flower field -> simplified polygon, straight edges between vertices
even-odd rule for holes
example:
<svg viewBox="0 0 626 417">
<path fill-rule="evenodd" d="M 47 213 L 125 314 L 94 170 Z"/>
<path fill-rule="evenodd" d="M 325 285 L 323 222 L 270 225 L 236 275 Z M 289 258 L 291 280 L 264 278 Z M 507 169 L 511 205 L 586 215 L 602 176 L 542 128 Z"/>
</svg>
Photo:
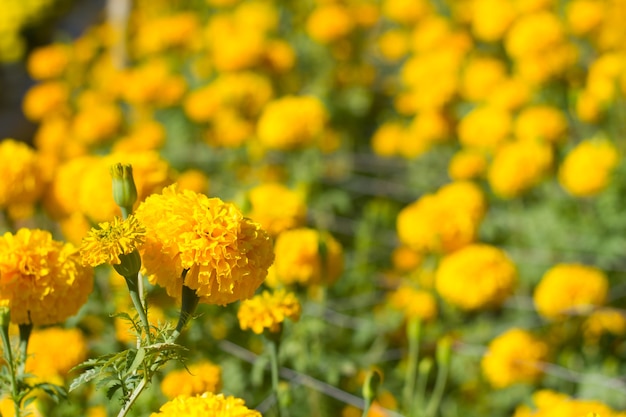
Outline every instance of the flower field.
<svg viewBox="0 0 626 417">
<path fill-rule="evenodd" d="M 0 138 L 0 417 L 48 416 L 389 417 L 626 417 L 626 126 L 626 0 L 108 0 L 101 14 L 78 37 L 56 32 L 52 41 L 32 46 L 33 33 L 78 0 L 4 0 L 0 17 L 0 66 L 23 65 L 32 83 L 21 99 L 21 112 L 36 128 L 27 138 Z"/>
</svg>

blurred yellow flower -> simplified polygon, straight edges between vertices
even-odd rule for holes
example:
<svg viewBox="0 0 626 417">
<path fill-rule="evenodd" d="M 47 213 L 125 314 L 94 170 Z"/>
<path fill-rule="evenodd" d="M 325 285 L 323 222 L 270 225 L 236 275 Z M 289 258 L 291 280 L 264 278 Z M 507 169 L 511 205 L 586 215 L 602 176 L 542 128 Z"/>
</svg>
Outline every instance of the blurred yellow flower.
<svg viewBox="0 0 626 417">
<path fill-rule="evenodd" d="M 558 178 L 560 184 L 570 194 L 577 197 L 588 197 L 596 195 L 606 188 L 610 180 L 613 170 L 619 162 L 619 156 L 616 148 L 610 140 L 602 139 L 590 139 L 582 141 L 567 154 L 559 169 Z"/>
<path fill-rule="evenodd" d="M 204 172 L 200 170 L 196 169 L 187 169 L 178 175 L 176 182 L 180 190 L 190 190 L 202 194 L 209 194 L 210 180 Z"/>
<path fill-rule="evenodd" d="M 470 59 L 463 70 L 461 82 L 460 91 L 464 98 L 470 101 L 477 102 L 485 99 L 505 81 L 507 76 L 506 66 L 502 60 L 496 58 L 477 56 Z"/>
<path fill-rule="evenodd" d="M 303 197 L 298 193 L 279 183 L 265 183 L 257 186 L 251 189 L 248 194 L 248 198 L 250 203 L 250 211 L 247 215 L 259 224 L 273 236 L 277 236 L 280 232 L 304 225 L 306 218 L 307 208 Z"/>
<path fill-rule="evenodd" d="M 626 334 L 626 318 L 623 312 L 617 309 L 609 308 L 599 308 L 591 313 L 585 320 L 582 327 L 583 334 L 587 342 L 593 343 L 597 343 L 599 338 L 604 334 L 609 334 L 620 337 Z"/>
<path fill-rule="evenodd" d="M 551 147 L 547 143 L 536 141 L 518 141 L 503 144 L 496 152 L 487 174 L 487 178 L 494 193 L 503 198 L 512 198 L 518 196 L 535 185 L 547 175 L 552 165 L 553 156 Z"/>
<path fill-rule="evenodd" d="M 605 2 L 597 0 L 572 0 L 566 4 L 566 15 L 568 26 L 572 33 L 579 36 L 584 36 L 600 26 L 603 22 L 607 10 Z"/>
<path fill-rule="evenodd" d="M 305 286 L 320 285 L 332 285 L 344 271 L 343 249 L 340 243 L 328 233 L 308 228 L 299 228 L 285 231 L 277 236 L 274 249 L 276 256 L 274 267 L 277 281 L 276 285 L 285 285 L 300 284 Z"/>
<path fill-rule="evenodd" d="M 27 61 L 27 69 L 30 76 L 36 80 L 44 80 L 56 78 L 62 76 L 68 66 L 70 58 L 70 49 L 67 45 L 56 43 L 34 49 L 30 54 Z"/>
<path fill-rule="evenodd" d="M 445 301 L 464 310 L 474 310 L 497 307 L 501 306 L 512 293 L 517 282 L 517 273 L 516 268 L 505 252 L 496 247 L 484 244 L 473 244 L 465 247 L 444 257 L 440 262 L 435 275 L 435 288 Z"/>
<path fill-rule="evenodd" d="M 320 100 L 312 96 L 285 96 L 267 104 L 263 111 L 258 122 L 257 133 L 259 141 L 265 146 L 270 149 L 290 150 L 311 145 L 320 137 L 324 130 L 329 116 L 324 106 Z"/>
<path fill-rule="evenodd" d="M 80 109 L 73 119 L 72 132 L 75 138 L 87 145 L 96 145 L 111 138 L 117 132 L 121 125 L 122 121 L 122 113 L 115 103 L 111 103 L 102 102 Z"/>
<path fill-rule="evenodd" d="M 551 143 L 556 143 L 563 139 L 567 131 L 568 125 L 567 119 L 561 110 L 555 107 L 544 105 L 537 105 L 535 106 L 528 106 L 522 109 L 515 120 L 514 127 L 515 137 L 520 140 L 526 140 L 535 141 L 539 140 Z"/>
<path fill-rule="evenodd" d="M 425 322 L 433 320 L 437 317 L 437 304 L 434 295 L 427 291 L 415 288 L 411 285 L 402 285 L 388 295 L 389 304 L 394 308 L 401 311 L 407 319 L 417 318 Z"/>
<path fill-rule="evenodd" d="M 586 313 L 605 303 L 608 292 L 609 283 L 605 274 L 597 268 L 579 264 L 558 264 L 548 270 L 544 275 L 534 291 L 534 302 L 539 315 L 552 320 L 563 318 L 570 314 Z"/>
<path fill-rule="evenodd" d="M 57 327 L 51 327 L 43 329 L 35 329 L 30 336 L 28 346 L 28 356 L 26 362 L 26 372 L 33 374 L 38 381 L 44 381 L 63 385 L 68 376 L 70 369 L 87 359 L 88 346 L 86 338 L 79 329 L 74 328 L 68 329 Z"/>
<path fill-rule="evenodd" d="M 119 217 L 115 217 L 112 222 L 104 222 L 99 224 L 97 228 L 92 228 L 88 235 L 83 240 L 80 251 L 83 263 L 94 267 L 106 263 L 113 265 L 121 263 L 120 255 L 127 255 L 138 249 L 143 243 L 145 239 L 146 229 L 132 214 L 123 220 Z"/>
<path fill-rule="evenodd" d="M 374 153 L 382 157 L 390 157 L 398 154 L 401 142 L 406 139 L 405 128 L 400 122 L 385 122 L 378 126 L 371 139 L 371 146 Z"/>
<path fill-rule="evenodd" d="M 476 38 L 484 41 L 493 42 L 502 39 L 517 16 L 515 6 L 511 0 L 474 0 L 471 15 L 472 31 Z"/>
<path fill-rule="evenodd" d="M 511 115 L 507 110 L 493 106 L 484 105 L 474 109 L 463 117 L 458 125 L 459 142 L 466 147 L 473 147 L 486 150 L 493 150 L 505 141 L 511 133 L 513 120 Z"/>
<path fill-rule="evenodd" d="M 579 398 L 573 398 L 561 393 L 545 389 L 534 393 L 532 397 L 535 406 L 533 411 L 529 410 L 527 416 L 544 417 L 556 416 L 569 417 L 620 417 L 624 413 L 613 410 L 607 405 L 597 400 L 590 400 Z M 524 414 L 519 414 L 519 417 L 524 417 Z M 518 417 L 517 411 L 514 417 Z"/>
<path fill-rule="evenodd" d="M 256 296 L 251 299 L 242 301 L 237 314 L 240 326 L 242 330 L 250 329 L 257 334 L 261 334 L 266 330 L 273 333 L 279 332 L 282 328 L 282 324 L 286 318 L 296 322 L 300 319 L 301 309 L 301 305 L 294 293 L 288 292 L 284 289 L 278 289 L 272 293 L 265 291 L 261 294 Z"/>
<path fill-rule="evenodd" d="M 481 176 L 486 171 L 487 165 L 487 159 L 484 153 L 478 150 L 470 148 L 471 149 L 462 149 L 455 153 L 450 160 L 448 167 L 448 174 L 450 178 L 456 181 L 461 181 L 474 179 Z"/>
<path fill-rule="evenodd" d="M 200 36 L 199 31 L 200 25 L 197 14 L 190 12 L 169 15 L 138 22 L 137 26 L 138 30 L 134 37 L 136 51 L 141 55 L 145 55 L 157 53 L 169 48 L 191 48 Z"/>
<path fill-rule="evenodd" d="M 384 0 L 382 3 L 382 12 L 384 16 L 396 22 L 409 25 L 417 23 L 420 19 L 429 14 L 432 10 L 430 3 L 424 0 Z"/>
<path fill-rule="evenodd" d="M 46 81 L 35 85 L 28 90 L 24 96 L 22 105 L 25 116 L 32 121 L 40 121 L 43 119 L 63 112 L 67 106 L 69 94 L 68 88 L 65 83 L 58 81 Z"/>
<path fill-rule="evenodd" d="M 0 304 L 6 303 L 11 311 L 11 321 L 17 324 L 28 324 L 43 325 L 59 323 L 78 312 L 79 308 L 86 302 L 93 286 L 93 270 L 81 265 L 78 251 L 73 245 L 53 240 L 50 233 L 43 230 L 22 228 L 14 234 L 8 232 L 0 237 L 0 298 Z"/>
<path fill-rule="evenodd" d="M 395 269 L 402 272 L 409 272 L 417 268 L 422 262 L 423 256 L 420 252 L 416 251 L 405 245 L 403 245 L 394 249 L 392 253 L 392 263 Z"/>
<path fill-rule="evenodd" d="M 201 302 L 224 305 L 239 300 L 251 297 L 263 281 L 274 258 L 270 236 L 258 224 L 244 217 L 235 205 L 188 190 L 179 191 L 175 184 L 165 188 L 161 194 L 153 194 L 140 204 L 135 213 L 139 221 L 145 225 L 147 232 L 146 241 L 141 250 L 143 264 L 151 282 L 165 287 L 169 296 L 180 298 L 183 283 L 182 272 L 188 270 L 183 284 L 195 291 Z"/>
<path fill-rule="evenodd" d="M 527 331 L 519 328 L 511 328 L 491 341 L 487 351 L 481 362 L 482 371 L 489 383 L 495 388 L 501 389 L 517 383 L 534 383 L 543 375 L 542 362 L 547 359 L 548 345 Z"/>
<path fill-rule="evenodd" d="M 206 360 L 187 365 L 185 369 L 171 371 L 166 374 L 161 382 L 160 387 L 162 392 L 168 399 L 172 399 L 181 395 L 188 396 L 192 396 L 199 395 L 205 392 L 216 393 L 220 391 L 222 386 L 221 367 Z"/>
<path fill-rule="evenodd" d="M 398 29 L 390 29 L 380 35 L 377 40 L 378 49 L 384 58 L 389 61 L 397 61 L 404 57 L 409 51 L 409 40 L 408 35 L 405 31 Z"/>
<path fill-rule="evenodd" d="M 152 413 L 149 417 L 169 417 L 192 416 L 238 417 L 262 417 L 258 411 L 249 409 L 245 406 L 244 400 L 230 396 L 226 397 L 222 394 L 215 394 L 208 392 L 201 395 L 193 396 L 189 396 L 181 395 L 163 405 L 158 413 Z"/>
<path fill-rule="evenodd" d="M 24 143 L 11 139 L 3 139 L 0 143 L 0 177 L 2 180 L 0 183 L 0 208 L 6 208 L 12 205 L 27 205 L 35 203 L 41 195 L 44 189 L 44 181 L 43 174 L 41 170 L 41 161 L 39 156 L 34 150 Z"/>
<path fill-rule="evenodd" d="M 311 38 L 320 43 L 325 44 L 335 41 L 344 37 L 350 33 L 354 26 L 354 21 L 349 8 L 339 3 L 327 3 L 329 4 L 318 5 L 309 16 L 306 25 L 307 32 Z"/>
</svg>

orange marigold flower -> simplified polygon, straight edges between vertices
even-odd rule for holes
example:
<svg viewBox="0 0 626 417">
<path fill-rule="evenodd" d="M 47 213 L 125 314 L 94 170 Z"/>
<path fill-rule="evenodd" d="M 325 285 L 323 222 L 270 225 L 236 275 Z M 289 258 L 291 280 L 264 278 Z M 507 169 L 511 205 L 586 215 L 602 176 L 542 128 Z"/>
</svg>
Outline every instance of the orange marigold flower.
<svg viewBox="0 0 626 417">
<path fill-rule="evenodd" d="M 444 257 L 441 261 L 436 272 L 435 281 L 435 287 L 444 300 L 465 310 L 475 310 L 493 307 L 499 307 L 512 293 L 517 280 L 517 273 L 515 265 L 501 249 L 485 244 L 472 244 Z"/>
<path fill-rule="evenodd" d="M 569 313 L 582 313 L 604 304 L 608 293 L 609 284 L 606 275 L 600 270 L 596 268 L 579 264 L 558 264 L 546 272 L 537 286 L 534 293 L 534 300 L 538 313 L 542 316 L 549 319 L 556 319 L 564 317 Z"/>
<path fill-rule="evenodd" d="M 257 334 L 261 334 L 265 330 L 274 333 L 278 332 L 282 329 L 282 324 L 287 318 L 295 321 L 299 320 L 301 312 L 301 305 L 297 298 L 294 294 L 283 289 L 279 289 L 272 293 L 263 290 L 263 293 L 241 303 L 237 315 L 241 329 L 244 330 L 250 329 Z"/>
<path fill-rule="evenodd" d="M 16 234 L 6 233 L 0 238 L 0 304 L 7 303 L 11 311 L 11 321 L 17 324 L 29 324 L 42 325 L 58 323 L 77 313 L 79 309 L 86 301 L 93 288 L 93 269 L 81 266 L 78 250 L 71 244 L 54 241 L 49 232 L 37 229 L 33 230 L 22 228 Z"/>
<path fill-rule="evenodd" d="M 62 75 L 67 68 L 70 57 L 70 48 L 66 45 L 58 43 L 34 49 L 27 59 L 27 69 L 30 76 L 36 80 L 44 80 L 58 77 Z"/>
<path fill-rule="evenodd" d="M 271 283 L 277 285 L 281 283 L 287 285 L 298 283 L 304 285 L 329 285 L 335 282 L 342 273 L 344 265 L 343 260 L 343 249 L 340 243 L 327 233 L 308 228 L 300 228 L 285 231 L 276 238 L 275 247 L 276 260 L 274 266 L 277 282 Z"/>
<path fill-rule="evenodd" d="M 158 413 L 152 413 L 150 417 L 169 417 L 192 416 L 238 417 L 262 417 L 261 413 L 255 410 L 248 409 L 242 399 L 230 396 L 226 397 L 222 394 L 214 394 L 208 392 L 198 396 L 189 396 L 181 395 L 163 405 Z"/>
<path fill-rule="evenodd" d="M 119 217 L 115 217 L 112 222 L 104 222 L 99 224 L 97 229 L 93 227 L 88 235 L 83 240 L 80 250 L 81 256 L 84 263 L 94 267 L 105 263 L 116 265 L 121 263 L 120 255 L 127 255 L 138 249 L 145 240 L 146 229 L 132 214 L 123 220 Z"/>
<path fill-rule="evenodd" d="M 37 329 L 33 331 L 29 339 L 28 348 L 28 355 L 26 363 L 26 372 L 33 374 L 39 379 L 49 382 L 62 384 L 70 370 L 75 366 L 87 359 L 87 350 L 88 352 L 87 340 L 80 330 L 75 328 L 70 329 L 66 329 L 58 327 L 51 327 L 44 329 Z"/>
<path fill-rule="evenodd" d="M 182 272 L 188 270 L 183 284 L 194 290 L 202 302 L 222 305 L 251 297 L 263 281 L 274 258 L 270 236 L 258 224 L 243 216 L 239 210 L 232 204 L 188 190 L 179 191 L 175 184 L 165 188 L 161 194 L 150 195 L 137 209 L 135 215 L 147 230 L 145 245 L 141 248 L 143 264 L 151 282 L 164 286 L 170 296 L 180 298 L 183 283 Z"/>
<path fill-rule="evenodd" d="M 604 189 L 608 184 L 612 172 L 619 160 L 617 149 L 609 140 L 601 139 L 581 141 L 575 148 L 570 151 L 561 165 L 559 172 L 558 178 L 561 185 L 566 191 L 575 196 L 580 197 L 587 197 L 596 195 Z"/>
<path fill-rule="evenodd" d="M 162 393 L 168 398 L 172 399 L 181 395 L 190 396 L 199 395 L 205 392 L 215 393 L 221 390 L 222 384 L 221 367 L 208 361 L 202 361 L 190 365 L 185 369 L 172 371 L 166 374 L 160 385 Z"/>
<path fill-rule="evenodd" d="M 0 207 L 5 207 L 13 205 L 32 204 L 39 198 L 43 190 L 44 182 L 37 153 L 24 143 L 11 139 L 4 139 L 0 144 L 0 176 L 2 180 L 0 184 Z"/>
<path fill-rule="evenodd" d="M 301 195 L 281 184 L 275 183 L 267 183 L 255 187 L 249 191 L 249 199 L 251 207 L 249 217 L 260 223 L 262 227 L 274 236 L 285 230 L 291 229 L 302 225 L 306 219 L 306 215 L 307 209 L 304 200 Z"/>
<path fill-rule="evenodd" d="M 527 331 L 517 328 L 512 328 L 492 340 L 488 347 L 488 351 L 482 360 L 481 365 L 484 375 L 494 388 L 503 388 L 518 383 L 533 383 L 542 375 L 541 362 L 546 359 L 548 352 L 548 347 L 546 343 L 537 338 Z"/>
</svg>

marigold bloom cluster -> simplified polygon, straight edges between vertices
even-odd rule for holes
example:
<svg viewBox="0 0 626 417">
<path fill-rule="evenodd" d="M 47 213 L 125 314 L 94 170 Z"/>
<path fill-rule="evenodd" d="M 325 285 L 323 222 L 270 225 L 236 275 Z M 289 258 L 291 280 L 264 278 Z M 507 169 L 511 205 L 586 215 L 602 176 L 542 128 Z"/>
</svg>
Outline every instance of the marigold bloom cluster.
<svg viewBox="0 0 626 417">
<path fill-rule="evenodd" d="M 159 412 L 152 413 L 150 417 L 169 417 L 192 416 L 225 417 L 261 417 L 261 413 L 255 410 L 248 409 L 242 399 L 230 396 L 226 397 L 222 394 L 205 393 L 197 396 L 189 396 L 181 395 L 166 403 L 161 407 Z"/>
<path fill-rule="evenodd" d="M 39 158 L 35 151 L 25 144 L 11 139 L 4 139 L 0 144 L 0 176 L 3 180 L 0 184 L 0 207 L 5 208 L 12 206 L 33 204 L 41 196 L 44 185 L 44 179 Z"/>
<path fill-rule="evenodd" d="M 415 202 L 402 209 L 398 215 L 396 224 L 398 235 L 401 242 L 418 251 L 438 253 L 448 253 L 463 247 L 473 242 L 486 208 L 483 194 L 479 187 L 470 182 L 461 181 L 448 184 L 439 189 L 436 193 L 425 195 Z"/>
<path fill-rule="evenodd" d="M 609 284 L 606 275 L 600 269 L 580 264 L 558 264 L 547 271 L 535 289 L 534 300 L 537 311 L 542 316 L 548 319 L 559 319 L 571 314 L 578 314 L 587 312 L 595 307 L 603 305 L 607 297 Z"/>
<path fill-rule="evenodd" d="M 131 253 L 138 249 L 145 240 L 146 228 L 131 214 L 127 219 L 123 220 L 119 217 L 115 217 L 112 222 L 99 223 L 98 228 L 92 228 L 88 235 L 83 240 L 80 251 L 83 262 L 93 267 L 106 263 L 113 265 L 121 264 L 120 255 L 126 255 Z"/>
<path fill-rule="evenodd" d="M 59 323 L 78 312 L 79 308 L 86 302 L 93 286 L 93 270 L 82 266 L 78 251 L 73 245 L 53 240 L 49 232 L 37 229 L 32 230 L 22 228 L 16 234 L 6 233 L 0 238 L 0 303 L 8 305 L 11 311 L 11 321 L 17 324 L 28 324 L 43 325 Z"/>
<path fill-rule="evenodd" d="M 276 255 L 272 279 L 267 284 L 273 286 L 299 284 L 307 286 L 318 285 L 332 285 L 343 272 L 344 264 L 342 245 L 329 233 L 307 228 L 300 228 L 286 231 L 282 233 L 276 238 L 274 250 Z"/>
<path fill-rule="evenodd" d="M 187 366 L 186 369 L 172 371 L 166 374 L 160 385 L 161 390 L 167 398 L 172 399 L 181 395 L 188 396 L 200 395 L 205 392 L 218 393 L 221 389 L 222 384 L 221 371 L 221 367 L 208 361 L 202 361 Z"/>
<path fill-rule="evenodd" d="M 601 401 L 591 399 L 579 398 L 573 398 L 565 394 L 551 390 L 544 389 L 535 392 L 532 396 L 533 408 L 527 405 L 519 406 L 515 411 L 513 417 L 528 417 L 526 416 L 541 417 L 560 416 L 567 417 L 619 417 L 623 415 L 623 412 L 615 410 L 610 407 Z"/>
<path fill-rule="evenodd" d="M 603 335 L 608 334 L 619 337 L 623 336 L 626 332 L 626 316 L 619 310 L 611 308 L 600 308 L 591 313 L 585 320 L 583 324 L 583 335 L 588 343 L 597 343 L 598 341 Z"/>
<path fill-rule="evenodd" d="M 432 293 L 424 290 L 418 289 L 410 285 L 402 285 L 389 295 L 389 302 L 392 307 L 403 312 L 407 319 L 414 318 L 418 318 L 423 321 L 429 321 L 434 320 L 437 316 L 437 304 L 435 298 Z"/>
<path fill-rule="evenodd" d="M 251 209 L 248 216 L 258 223 L 273 236 L 277 236 L 280 232 L 297 227 L 302 226 L 306 218 L 307 207 L 302 196 L 283 185 L 275 183 L 267 183 L 255 187 L 249 191 L 249 198 Z"/>
<path fill-rule="evenodd" d="M 612 172 L 618 162 L 618 155 L 617 150 L 613 144 L 607 140 L 586 140 L 579 143 L 566 157 L 559 169 L 559 181 L 565 190 L 571 194 L 578 197 L 586 197 L 595 195 L 602 191 L 608 184 L 610 180 Z"/>
<path fill-rule="evenodd" d="M 518 383 L 531 383 L 537 381 L 543 373 L 542 362 L 547 359 L 548 345 L 524 329 L 512 328 L 497 337 L 488 345 L 488 350 L 482 360 L 481 365 L 484 375 L 492 386 L 496 388 L 503 388 Z"/>
<path fill-rule="evenodd" d="M 49 327 L 51 328 L 39 329 L 34 330 L 30 336 L 28 347 L 28 357 L 26 363 L 26 372 L 33 374 L 39 379 L 50 382 L 57 383 L 62 383 L 66 378 L 69 371 L 75 366 L 87 359 L 88 347 L 86 338 L 79 329 L 74 328 L 70 329 L 66 329 L 58 327 Z"/>
<path fill-rule="evenodd" d="M 441 260 L 435 275 L 435 288 L 444 300 L 451 304 L 466 310 L 475 310 L 501 306 L 506 299 L 511 295 L 517 282 L 517 273 L 515 265 L 501 249 L 485 244 L 472 244 L 446 256 Z"/>
<path fill-rule="evenodd" d="M 135 216 L 146 227 L 146 240 L 141 250 L 143 265 L 151 282 L 164 287 L 170 296 L 180 298 L 183 282 L 182 271 L 188 270 L 183 284 L 196 291 L 201 302 L 222 305 L 251 297 L 263 281 L 274 258 L 270 236 L 258 224 L 244 217 L 235 205 L 188 190 L 179 191 L 175 184 L 164 189 L 162 193 L 150 196 L 136 209 Z"/>
<path fill-rule="evenodd" d="M 243 330 L 251 329 L 254 333 L 259 334 L 266 330 L 273 333 L 279 332 L 285 319 L 289 319 L 295 321 L 299 320 L 301 312 L 301 305 L 294 293 L 288 292 L 282 288 L 272 293 L 263 290 L 263 293 L 241 303 L 237 315 L 240 326 Z"/>
</svg>

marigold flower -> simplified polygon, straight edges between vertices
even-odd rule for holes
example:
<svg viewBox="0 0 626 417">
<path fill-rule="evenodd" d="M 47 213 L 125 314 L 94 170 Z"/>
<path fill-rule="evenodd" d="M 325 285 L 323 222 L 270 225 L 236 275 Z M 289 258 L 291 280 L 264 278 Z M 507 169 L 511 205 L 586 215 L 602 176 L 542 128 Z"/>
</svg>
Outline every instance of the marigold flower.
<svg viewBox="0 0 626 417">
<path fill-rule="evenodd" d="M 476 108 L 462 118 L 458 126 L 459 142 L 466 147 L 474 147 L 487 150 L 493 150 L 506 140 L 512 129 L 512 117 L 510 113 L 504 109 L 489 105 Z"/>
<path fill-rule="evenodd" d="M 556 143 L 564 137 L 568 127 L 568 123 L 566 118 L 562 111 L 555 107 L 543 105 L 525 107 L 519 114 L 516 119 L 514 125 L 514 130 L 516 138 L 522 140 L 529 140 L 533 141 L 540 140 L 550 143 Z"/>
<path fill-rule="evenodd" d="M 597 343 L 598 339 L 604 334 L 611 334 L 615 336 L 623 336 L 626 332 L 626 318 L 623 313 L 619 310 L 611 308 L 600 308 L 589 315 L 583 324 L 583 334 L 587 342 L 593 343 Z"/>
<path fill-rule="evenodd" d="M 473 2 L 472 13 L 472 30 L 476 38 L 490 42 L 501 40 L 517 16 L 517 12 L 512 1 L 508 0 L 477 0 Z"/>
<path fill-rule="evenodd" d="M 93 288 L 93 270 L 81 265 L 79 252 L 72 244 L 54 241 L 49 232 L 37 229 L 32 230 L 22 228 L 15 235 L 7 232 L 0 239 L 0 303 L 7 303 L 11 311 L 11 321 L 17 324 L 27 324 L 44 325 L 62 322 L 70 316 L 75 314 L 86 301 Z"/>
<path fill-rule="evenodd" d="M 429 321 L 434 320 L 437 316 L 437 304 L 435 298 L 430 292 L 415 288 L 410 285 L 402 285 L 389 295 L 389 302 L 392 307 L 403 312 L 407 319 L 415 317 L 423 321 Z"/>
<path fill-rule="evenodd" d="M 401 123 L 395 122 L 386 122 L 378 126 L 371 139 L 371 146 L 374 153 L 382 157 L 392 157 L 399 153 L 400 144 L 406 138 L 405 129 Z"/>
<path fill-rule="evenodd" d="M 378 48 L 383 58 L 389 61 L 395 62 L 404 57 L 409 51 L 409 42 L 408 35 L 405 31 L 398 29 L 390 29 L 383 33 L 377 40 Z"/>
<path fill-rule="evenodd" d="M 534 186 L 546 175 L 551 167 L 553 158 L 551 146 L 543 142 L 533 141 L 517 141 L 507 143 L 497 150 L 487 175 L 489 183 L 495 194 L 503 198 L 513 198 Z"/>
<path fill-rule="evenodd" d="M 463 71 L 461 83 L 461 92 L 466 99 L 470 101 L 479 101 L 486 98 L 506 80 L 507 71 L 504 62 L 496 58 L 484 57 L 474 57 L 469 62 Z"/>
<path fill-rule="evenodd" d="M 345 5 L 334 3 L 319 5 L 311 14 L 308 19 L 306 24 L 307 32 L 311 38 L 320 43 L 326 44 L 342 38 L 349 34 L 354 26 L 354 21 L 349 9 Z"/>
<path fill-rule="evenodd" d="M 420 0 L 384 0 L 382 7 L 382 13 L 390 19 L 399 23 L 408 24 L 415 24 L 422 18 L 430 13 L 432 9 L 430 4 L 428 1 Z"/>
<path fill-rule="evenodd" d="M 277 257 L 274 264 L 277 282 L 286 285 L 298 283 L 306 286 L 317 285 L 330 285 L 336 281 L 343 272 L 343 249 L 340 243 L 328 233 L 308 228 L 299 228 L 282 232 L 276 239 L 274 251 Z"/>
<path fill-rule="evenodd" d="M 62 75 L 66 69 L 69 61 L 70 49 L 67 45 L 57 43 L 34 49 L 29 56 L 27 62 L 27 69 L 30 76 L 36 80 L 44 80 L 58 77 Z"/>
<path fill-rule="evenodd" d="M 601 139 L 583 140 L 573 149 L 569 152 L 559 168 L 558 180 L 561 185 L 567 192 L 574 196 L 581 197 L 586 197 L 593 196 L 601 192 L 608 184 L 613 170 L 617 164 L 619 159 L 618 153 L 616 148 L 609 140 Z"/>
<path fill-rule="evenodd" d="M 478 150 L 472 149 L 461 149 L 451 157 L 448 167 L 448 174 L 452 179 L 457 181 L 470 180 L 479 177 L 486 171 L 487 165 L 487 159 L 485 153 Z"/>
<path fill-rule="evenodd" d="M 88 235 L 83 240 L 80 251 L 83 263 L 94 267 L 105 263 L 116 265 L 121 263 L 120 255 L 127 255 L 135 251 L 142 245 L 145 240 L 146 229 L 132 214 L 124 220 L 116 216 L 112 222 L 104 222 L 99 224 L 97 228 L 92 228 Z"/>
<path fill-rule="evenodd" d="M 249 217 L 261 224 L 262 227 L 274 236 L 285 230 L 291 229 L 302 225 L 306 219 L 306 215 L 307 209 L 304 200 L 301 195 L 281 184 L 275 183 L 267 183 L 255 187 L 249 191 L 249 199 L 251 207 Z"/>
<path fill-rule="evenodd" d="M 326 125 L 328 117 L 327 111 L 319 99 L 311 96 L 286 96 L 267 104 L 258 122 L 257 129 L 258 138 L 263 145 L 271 149 L 290 150 L 296 148 L 310 146 L 321 135 Z"/>
<path fill-rule="evenodd" d="M 0 142 L 0 176 L 2 180 L 0 184 L 0 207 L 6 207 L 14 205 L 32 204 L 39 198 L 43 190 L 44 181 L 40 166 L 40 159 L 36 152 L 24 143 L 11 139 L 5 139 Z"/>
<path fill-rule="evenodd" d="M 257 334 L 262 334 L 264 330 L 274 333 L 278 332 L 282 329 L 282 324 L 287 318 L 295 321 L 299 320 L 301 312 L 301 306 L 299 301 L 294 294 L 283 289 L 279 289 L 272 293 L 268 291 L 263 291 L 263 293 L 241 303 L 237 315 L 241 329 L 244 330 L 250 329 Z"/>
<path fill-rule="evenodd" d="M 35 329 L 31 334 L 29 339 L 26 366 L 26 372 L 34 375 L 38 379 L 49 382 L 62 384 L 67 376 L 68 372 L 75 366 L 87 359 L 87 350 L 88 352 L 87 340 L 80 330 L 75 328 L 70 329 L 66 329 L 58 327 L 52 327 L 43 329 Z"/>
<path fill-rule="evenodd" d="M 515 266 L 502 249 L 484 244 L 473 244 L 465 247 L 444 257 L 440 262 L 435 275 L 435 288 L 444 300 L 465 310 L 475 310 L 501 306 L 512 293 L 517 280 L 517 274 Z"/>
<path fill-rule="evenodd" d="M 492 386 L 496 388 L 504 388 L 517 383 L 533 383 L 542 375 L 541 362 L 546 360 L 548 352 L 548 345 L 527 331 L 517 328 L 513 328 L 500 335 L 490 342 L 487 352 L 483 358 L 481 364 L 484 375 Z"/>
<path fill-rule="evenodd" d="M 546 416 L 581 417 L 616 417 L 623 414 L 612 409 L 602 402 L 595 400 L 589 400 L 578 398 L 572 398 L 565 394 L 545 389 L 534 393 L 532 397 L 535 407 L 534 413 L 529 411 L 529 415 L 541 417 Z M 519 415 L 516 412 L 515 416 Z"/>
<path fill-rule="evenodd" d="M 242 399 L 230 396 L 226 397 L 222 394 L 215 394 L 207 392 L 201 395 L 195 396 L 189 396 L 181 395 L 163 405 L 158 413 L 152 413 L 150 417 L 169 417 L 192 416 L 227 417 L 262 417 L 261 413 L 255 410 L 248 409 Z"/>
<path fill-rule="evenodd" d="M 23 103 L 23 111 L 26 117 L 33 121 L 39 121 L 47 117 L 60 113 L 66 106 L 69 94 L 68 88 L 64 83 L 57 81 L 49 81 L 35 85 L 28 90 L 24 96 Z"/>
<path fill-rule="evenodd" d="M 187 366 L 186 369 L 171 371 L 165 375 L 160 385 L 162 392 L 167 398 L 172 399 L 181 395 L 188 396 L 200 395 L 205 392 L 215 393 L 221 390 L 222 384 L 221 371 L 221 367 L 208 361 L 202 361 Z"/>
<path fill-rule="evenodd" d="M 170 296 L 180 298 L 183 283 L 182 272 L 188 270 L 183 284 L 195 291 L 201 302 L 224 305 L 239 300 L 251 297 L 263 281 L 274 258 L 270 236 L 258 224 L 244 217 L 235 205 L 188 190 L 179 191 L 175 184 L 165 188 L 161 194 L 150 195 L 137 209 L 135 215 L 147 230 L 145 245 L 141 248 L 143 264 L 151 282 L 164 286 Z"/>
<path fill-rule="evenodd" d="M 559 264 L 546 271 L 534 292 L 534 300 L 538 313 L 542 316 L 549 319 L 557 319 L 562 318 L 569 314 L 586 312 L 605 303 L 608 292 L 608 279 L 602 271 L 596 268 L 579 264 Z"/>
</svg>

